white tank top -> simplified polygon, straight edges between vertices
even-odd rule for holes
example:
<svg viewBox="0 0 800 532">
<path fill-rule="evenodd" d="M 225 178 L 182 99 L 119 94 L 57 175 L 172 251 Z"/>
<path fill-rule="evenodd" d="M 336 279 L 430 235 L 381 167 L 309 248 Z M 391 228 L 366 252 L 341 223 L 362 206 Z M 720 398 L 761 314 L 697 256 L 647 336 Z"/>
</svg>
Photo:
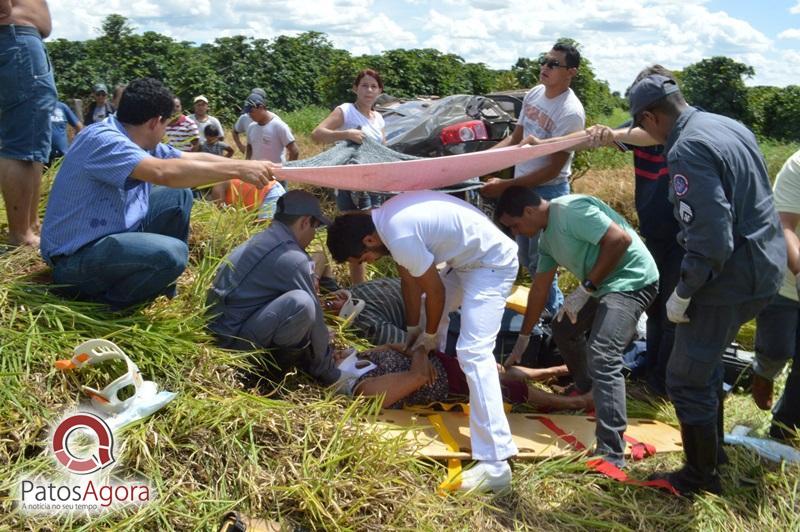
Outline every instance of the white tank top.
<svg viewBox="0 0 800 532">
<path fill-rule="evenodd" d="M 380 143 L 383 143 L 383 132 L 385 127 L 385 123 L 381 114 L 375 111 L 371 113 L 372 117 L 369 119 L 360 112 L 354 104 L 350 103 L 344 103 L 337 107 L 343 111 L 344 121 L 341 130 L 360 128 L 366 135 Z"/>
</svg>

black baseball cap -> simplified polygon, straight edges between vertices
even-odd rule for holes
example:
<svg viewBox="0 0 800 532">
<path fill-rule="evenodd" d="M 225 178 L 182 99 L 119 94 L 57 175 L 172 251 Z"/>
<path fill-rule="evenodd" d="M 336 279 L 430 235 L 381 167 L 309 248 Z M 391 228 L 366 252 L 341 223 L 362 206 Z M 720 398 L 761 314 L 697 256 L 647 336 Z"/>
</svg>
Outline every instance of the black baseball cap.
<svg viewBox="0 0 800 532">
<path fill-rule="evenodd" d="M 642 79 L 631 88 L 629 95 L 630 112 L 633 119 L 632 127 L 638 126 L 638 115 L 659 100 L 669 95 L 680 91 L 676 81 L 665 76 L 656 74 L 652 74 Z"/>
<path fill-rule="evenodd" d="M 319 202 L 315 196 L 305 191 L 296 189 L 290 191 L 278 198 L 277 203 L 276 213 L 281 213 L 289 215 L 307 216 L 311 216 L 324 225 L 328 226 L 332 223 L 331 220 L 323 215 L 321 209 Z"/>
<path fill-rule="evenodd" d="M 244 102 L 243 111 L 245 113 L 249 113 L 251 109 L 261 106 L 266 107 L 266 101 L 265 97 L 258 93 L 252 92 Z"/>
</svg>

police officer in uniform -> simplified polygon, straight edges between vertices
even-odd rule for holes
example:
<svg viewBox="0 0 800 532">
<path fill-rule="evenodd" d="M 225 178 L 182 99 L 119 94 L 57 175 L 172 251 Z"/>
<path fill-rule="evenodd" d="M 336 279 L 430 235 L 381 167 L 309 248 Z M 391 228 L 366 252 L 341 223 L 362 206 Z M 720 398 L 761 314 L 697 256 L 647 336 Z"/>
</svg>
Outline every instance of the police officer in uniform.
<svg viewBox="0 0 800 532">
<path fill-rule="evenodd" d="M 717 470 L 721 423 L 720 409 L 724 350 L 735 337 L 741 325 L 755 317 L 780 287 L 786 262 L 785 245 L 778 216 L 774 206 L 765 162 L 753 134 L 739 122 L 723 116 L 700 111 L 687 105 L 675 81 L 660 75 L 649 75 L 635 84 L 629 94 L 631 112 L 634 122 L 665 147 L 671 182 L 669 197 L 680 226 L 679 241 L 686 251 L 681 266 L 679 282 L 665 306 L 669 319 L 677 324 L 673 349 L 667 369 L 667 391 L 674 404 L 680 424 L 686 463 L 679 471 L 654 476 L 668 479 L 682 494 L 689 495 L 702 491 L 721 493 L 721 486 Z"/>
</svg>

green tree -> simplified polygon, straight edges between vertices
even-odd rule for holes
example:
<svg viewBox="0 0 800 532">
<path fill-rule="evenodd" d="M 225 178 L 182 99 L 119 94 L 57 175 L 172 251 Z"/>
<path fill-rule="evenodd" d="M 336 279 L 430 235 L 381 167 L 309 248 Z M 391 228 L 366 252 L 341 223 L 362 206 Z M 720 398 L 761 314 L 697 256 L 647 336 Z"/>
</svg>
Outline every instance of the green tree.
<svg viewBox="0 0 800 532">
<path fill-rule="evenodd" d="M 763 134 L 779 140 L 800 141 L 800 85 L 790 85 L 773 93 L 764 104 Z"/>
<path fill-rule="evenodd" d="M 727 57 L 715 56 L 687 66 L 681 73 L 682 90 L 687 101 L 708 111 L 727 116 L 741 121 L 749 125 L 753 125 L 753 117 L 748 104 L 747 88 L 744 84 L 744 78 L 751 78 L 755 73 L 753 68 Z"/>
</svg>

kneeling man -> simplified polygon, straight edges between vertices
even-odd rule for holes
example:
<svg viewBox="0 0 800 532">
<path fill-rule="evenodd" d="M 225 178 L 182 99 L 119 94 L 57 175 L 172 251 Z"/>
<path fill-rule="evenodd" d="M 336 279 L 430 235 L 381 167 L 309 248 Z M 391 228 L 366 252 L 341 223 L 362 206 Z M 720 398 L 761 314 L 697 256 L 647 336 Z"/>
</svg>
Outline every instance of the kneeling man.
<svg viewBox="0 0 800 532">
<path fill-rule="evenodd" d="M 104 302 L 115 308 L 123 308 L 152 299 L 161 294 L 174 295 L 176 278 L 185 270 L 188 259 L 189 220 L 192 204 L 191 188 L 237 177 L 260 188 L 270 181 L 273 163 L 261 161 L 235 161 L 205 153 L 182 153 L 161 142 L 174 110 L 173 94 L 156 79 L 138 79 L 129 84 L 122 95 L 116 115 L 86 127 L 77 137 L 63 160 L 50 193 L 41 236 L 41 255 L 53 268 L 53 279 L 76 297 Z"/>
</svg>

